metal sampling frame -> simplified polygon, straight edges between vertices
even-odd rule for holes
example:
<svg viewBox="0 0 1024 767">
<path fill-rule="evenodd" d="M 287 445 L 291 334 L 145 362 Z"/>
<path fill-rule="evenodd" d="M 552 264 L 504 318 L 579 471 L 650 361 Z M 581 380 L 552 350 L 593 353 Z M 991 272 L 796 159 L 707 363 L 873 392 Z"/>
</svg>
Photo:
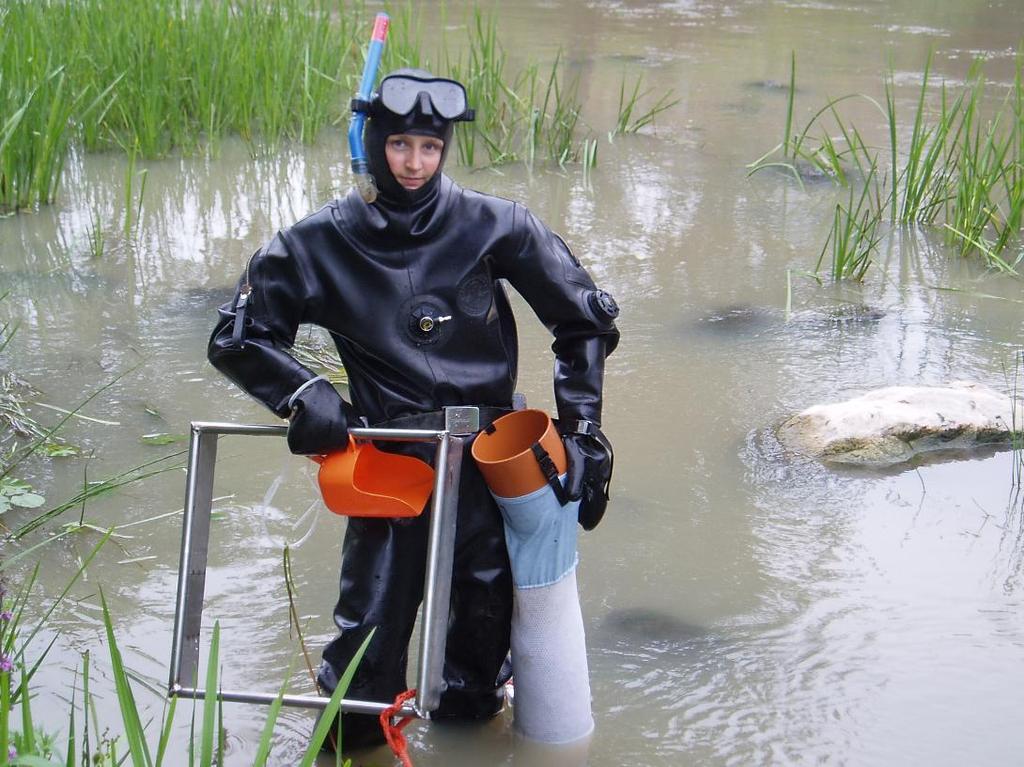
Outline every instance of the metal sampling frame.
<svg viewBox="0 0 1024 767">
<path fill-rule="evenodd" d="M 475 407 L 446 407 L 444 430 L 353 428 L 348 431 L 354 438 L 387 441 L 436 442 L 435 469 L 423 603 L 421 611 L 421 633 L 416 698 L 403 704 L 400 714 L 426 718 L 439 705 L 449 612 L 459 484 L 464 444 L 479 428 L 479 410 Z M 197 686 L 200 636 L 207 566 L 217 444 L 219 435 L 284 436 L 288 428 L 283 425 L 264 425 L 211 422 L 191 422 L 182 536 L 168 691 L 169 697 L 204 698 L 208 692 Z M 270 704 L 280 696 L 276 693 L 245 690 L 220 690 L 215 695 L 222 701 Z M 372 701 L 343 698 L 340 709 L 347 712 L 377 714 L 394 704 L 390 701 Z M 310 708 L 325 708 L 330 698 L 316 695 L 283 695 L 283 705 Z"/>
</svg>

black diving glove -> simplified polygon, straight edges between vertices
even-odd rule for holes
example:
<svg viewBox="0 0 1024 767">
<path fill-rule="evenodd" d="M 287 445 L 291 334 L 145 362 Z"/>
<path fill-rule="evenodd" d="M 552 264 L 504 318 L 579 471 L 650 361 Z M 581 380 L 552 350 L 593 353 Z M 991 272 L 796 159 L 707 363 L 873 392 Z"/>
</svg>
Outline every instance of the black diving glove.
<svg viewBox="0 0 1024 767">
<path fill-rule="evenodd" d="M 303 455 L 323 454 L 346 447 L 349 441 L 348 430 L 349 418 L 355 419 L 354 412 L 325 378 L 314 379 L 290 399 L 291 414 L 287 432 L 287 442 L 291 453 Z"/>
<path fill-rule="evenodd" d="M 593 421 L 561 421 L 559 427 L 563 437 L 567 460 L 566 497 L 571 501 L 580 500 L 578 521 L 585 530 L 592 530 L 601 520 L 607 507 L 614 455 L 610 443 Z"/>
</svg>

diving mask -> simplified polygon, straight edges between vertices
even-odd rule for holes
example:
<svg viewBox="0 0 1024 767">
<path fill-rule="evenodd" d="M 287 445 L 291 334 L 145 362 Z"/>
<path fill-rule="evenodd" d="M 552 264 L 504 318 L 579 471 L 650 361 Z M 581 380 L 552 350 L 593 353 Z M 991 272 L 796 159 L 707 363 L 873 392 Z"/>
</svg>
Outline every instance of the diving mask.
<svg viewBox="0 0 1024 767">
<path fill-rule="evenodd" d="M 469 108 L 465 88 L 458 82 L 445 78 L 424 78 L 405 73 L 388 75 L 381 82 L 377 96 L 378 103 L 388 111 L 399 116 L 408 115 L 419 103 L 421 112 L 426 112 L 424 98 L 428 101 L 431 109 L 437 116 L 449 121 L 473 121 L 475 111 Z"/>
</svg>

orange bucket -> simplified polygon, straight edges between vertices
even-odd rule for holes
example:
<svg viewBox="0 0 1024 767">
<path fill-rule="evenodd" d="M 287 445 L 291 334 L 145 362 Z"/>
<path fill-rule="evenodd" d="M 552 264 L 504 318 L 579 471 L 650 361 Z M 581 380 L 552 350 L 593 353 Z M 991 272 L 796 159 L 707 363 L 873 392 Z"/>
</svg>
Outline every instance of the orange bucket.
<svg viewBox="0 0 1024 767">
<path fill-rule="evenodd" d="M 471 452 L 490 490 L 497 496 L 507 498 L 519 497 L 539 489 L 548 483 L 531 448 L 538 441 L 552 459 L 560 476 L 566 471 L 567 461 L 561 438 L 548 414 L 543 411 L 534 409 L 525 409 L 513 412 L 496 419 L 488 429 L 480 433 L 473 444 Z"/>
<path fill-rule="evenodd" d="M 383 452 L 370 443 L 356 443 L 351 438 L 348 449 L 334 452 L 322 457 L 313 457 L 320 465 L 318 481 L 325 505 L 331 511 L 340 515 L 358 517 L 413 517 L 421 514 L 432 491 L 435 471 L 427 463 L 414 457 Z"/>
</svg>

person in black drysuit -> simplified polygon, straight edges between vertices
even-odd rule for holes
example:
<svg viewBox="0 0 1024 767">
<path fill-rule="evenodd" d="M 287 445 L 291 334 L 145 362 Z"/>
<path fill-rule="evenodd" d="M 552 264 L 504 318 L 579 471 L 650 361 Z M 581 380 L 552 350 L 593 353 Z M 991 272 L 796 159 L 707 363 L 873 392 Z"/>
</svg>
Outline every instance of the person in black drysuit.
<svg viewBox="0 0 1024 767">
<path fill-rule="evenodd" d="M 522 295 L 554 336 L 554 391 L 570 464 L 568 486 L 577 498 L 594 454 L 590 438 L 565 424 L 600 423 L 604 361 L 618 342 L 615 301 L 598 288 L 564 242 L 521 205 L 460 187 L 440 171 L 457 119 L 472 119 L 471 111 L 445 118 L 436 107 L 440 87 L 463 86 L 418 70 L 401 70 L 384 79 L 370 106 L 365 136 L 369 166 L 381 192 L 369 205 L 354 191 L 283 230 L 249 259 L 234 300 L 222 307 L 207 350 L 212 365 L 279 416 L 289 419 L 288 444 L 294 454 L 321 454 L 346 446 L 349 425 L 441 429 L 445 405 L 480 405 L 482 427 L 511 408 L 517 376 L 517 334 L 503 279 Z M 328 695 L 371 627 L 378 628 L 346 696 L 388 702 L 406 688 L 407 648 L 423 588 L 430 505 L 423 515 L 407 519 L 349 518 L 344 540 L 339 597 L 333 615 L 339 634 L 325 649 L 317 681 Z M 485 719 L 500 712 L 507 677 L 512 585 L 501 516 L 466 448 L 461 476 L 449 627 L 443 676 L 446 686 L 434 718 Z M 331 384 L 296 361 L 289 353 L 300 323 L 318 324 L 331 334 L 348 375 L 351 403 L 344 401 Z M 417 188 L 404 187 L 390 170 L 385 144 L 395 135 L 429 136 L 444 143 L 437 172 Z M 343 732 L 346 748 L 384 742 L 375 716 L 345 714 Z M 414 106 L 403 115 L 389 109 L 380 97 L 388 80 L 416 96 Z M 401 449 L 429 460 L 432 448 L 424 455 L 408 444 Z"/>
</svg>

